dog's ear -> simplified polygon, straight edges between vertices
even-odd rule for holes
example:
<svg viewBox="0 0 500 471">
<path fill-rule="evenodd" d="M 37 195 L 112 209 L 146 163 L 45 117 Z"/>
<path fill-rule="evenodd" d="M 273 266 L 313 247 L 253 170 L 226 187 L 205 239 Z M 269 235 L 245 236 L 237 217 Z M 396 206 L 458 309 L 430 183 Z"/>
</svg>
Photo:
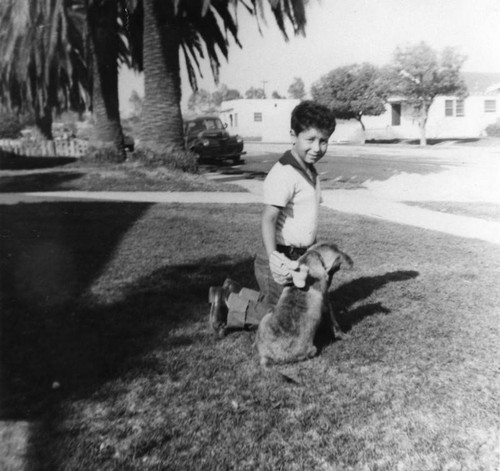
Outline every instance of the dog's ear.
<svg viewBox="0 0 500 471">
<path fill-rule="evenodd" d="M 342 265 L 345 264 L 352 268 L 353 263 L 351 258 L 346 254 L 338 249 L 334 244 L 322 244 L 315 248 L 320 256 L 323 262 L 325 269 L 329 274 L 334 273 L 339 270 Z"/>
</svg>

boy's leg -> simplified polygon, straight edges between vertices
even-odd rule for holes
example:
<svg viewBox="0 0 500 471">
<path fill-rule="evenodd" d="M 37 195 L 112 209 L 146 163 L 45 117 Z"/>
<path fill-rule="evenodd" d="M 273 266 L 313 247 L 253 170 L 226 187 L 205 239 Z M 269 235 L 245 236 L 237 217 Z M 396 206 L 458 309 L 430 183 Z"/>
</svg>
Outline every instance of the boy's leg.
<svg viewBox="0 0 500 471">
<path fill-rule="evenodd" d="M 267 254 L 263 250 L 256 255 L 254 263 L 254 272 L 259 286 L 260 292 L 241 287 L 231 280 L 227 279 L 221 287 L 214 287 L 210 288 L 209 301 L 211 305 L 210 322 L 215 331 L 221 333 L 226 328 L 233 328 L 256 327 L 267 313 L 274 309 L 283 290 L 283 286 L 275 282 L 270 271 Z"/>
<path fill-rule="evenodd" d="M 210 287 L 209 291 L 210 315 L 210 324 L 213 330 L 220 336 L 224 336 L 226 328 L 233 328 L 255 327 L 269 310 L 268 305 L 260 301 L 260 292 L 242 287 L 238 284 L 230 279 L 226 279 L 221 287 Z"/>
<path fill-rule="evenodd" d="M 227 328 L 233 328 L 256 327 L 264 316 L 269 311 L 268 306 L 260 301 L 260 293 L 250 289 L 244 288 L 238 293 L 231 293 L 228 298 L 226 303 L 228 308 L 227 323 Z"/>
</svg>

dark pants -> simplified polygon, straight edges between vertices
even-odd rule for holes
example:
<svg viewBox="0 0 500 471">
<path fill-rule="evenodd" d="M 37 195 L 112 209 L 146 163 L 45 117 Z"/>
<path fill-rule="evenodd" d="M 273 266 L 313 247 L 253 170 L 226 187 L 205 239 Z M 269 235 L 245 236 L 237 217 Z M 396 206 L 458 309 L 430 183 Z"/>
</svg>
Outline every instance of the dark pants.
<svg viewBox="0 0 500 471">
<path fill-rule="evenodd" d="M 254 273 L 259 287 L 259 291 L 250 290 L 245 288 L 239 294 L 231 294 L 228 300 L 228 305 L 229 309 L 227 326 L 230 327 L 242 328 L 245 326 L 257 326 L 265 315 L 269 312 L 273 310 L 278 301 L 283 290 L 283 286 L 275 282 L 270 271 L 268 258 L 266 253 L 263 248 L 255 257 L 254 264 Z"/>
<path fill-rule="evenodd" d="M 242 328 L 245 326 L 257 326 L 265 315 L 274 309 L 282 293 L 284 286 L 277 283 L 272 276 L 269 265 L 269 259 L 263 247 L 255 256 L 254 265 L 254 272 L 259 288 L 259 292 L 244 288 L 239 294 L 231 294 L 228 300 L 228 327 Z M 285 254 L 289 259 L 296 260 L 304 253 L 305 249 L 301 250 L 300 253 L 292 253 L 285 251 L 283 247 L 278 246 L 278 250 Z"/>
</svg>

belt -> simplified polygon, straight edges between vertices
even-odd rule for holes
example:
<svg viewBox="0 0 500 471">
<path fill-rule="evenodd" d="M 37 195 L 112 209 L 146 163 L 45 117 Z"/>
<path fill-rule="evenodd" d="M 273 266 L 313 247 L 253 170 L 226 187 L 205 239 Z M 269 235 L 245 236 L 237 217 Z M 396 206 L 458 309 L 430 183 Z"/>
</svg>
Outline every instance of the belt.
<svg viewBox="0 0 500 471">
<path fill-rule="evenodd" d="M 307 247 L 299 247 L 283 245 L 277 245 L 276 250 L 277 248 L 277 251 L 283 254 L 292 260 L 296 260 L 302 256 L 308 249 Z"/>
</svg>

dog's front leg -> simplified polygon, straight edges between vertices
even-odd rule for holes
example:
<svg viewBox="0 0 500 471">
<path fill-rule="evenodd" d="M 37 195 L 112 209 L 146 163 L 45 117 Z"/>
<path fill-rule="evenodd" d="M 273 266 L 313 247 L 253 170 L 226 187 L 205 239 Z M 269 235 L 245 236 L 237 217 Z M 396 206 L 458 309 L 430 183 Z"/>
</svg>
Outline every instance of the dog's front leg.
<svg viewBox="0 0 500 471">
<path fill-rule="evenodd" d="M 325 300 L 324 306 L 324 310 L 327 311 L 332 325 L 332 332 L 335 340 L 336 338 L 340 339 L 347 338 L 348 334 L 344 333 L 340 327 L 340 326 L 337 320 L 332 306 L 329 300 Z"/>
</svg>

